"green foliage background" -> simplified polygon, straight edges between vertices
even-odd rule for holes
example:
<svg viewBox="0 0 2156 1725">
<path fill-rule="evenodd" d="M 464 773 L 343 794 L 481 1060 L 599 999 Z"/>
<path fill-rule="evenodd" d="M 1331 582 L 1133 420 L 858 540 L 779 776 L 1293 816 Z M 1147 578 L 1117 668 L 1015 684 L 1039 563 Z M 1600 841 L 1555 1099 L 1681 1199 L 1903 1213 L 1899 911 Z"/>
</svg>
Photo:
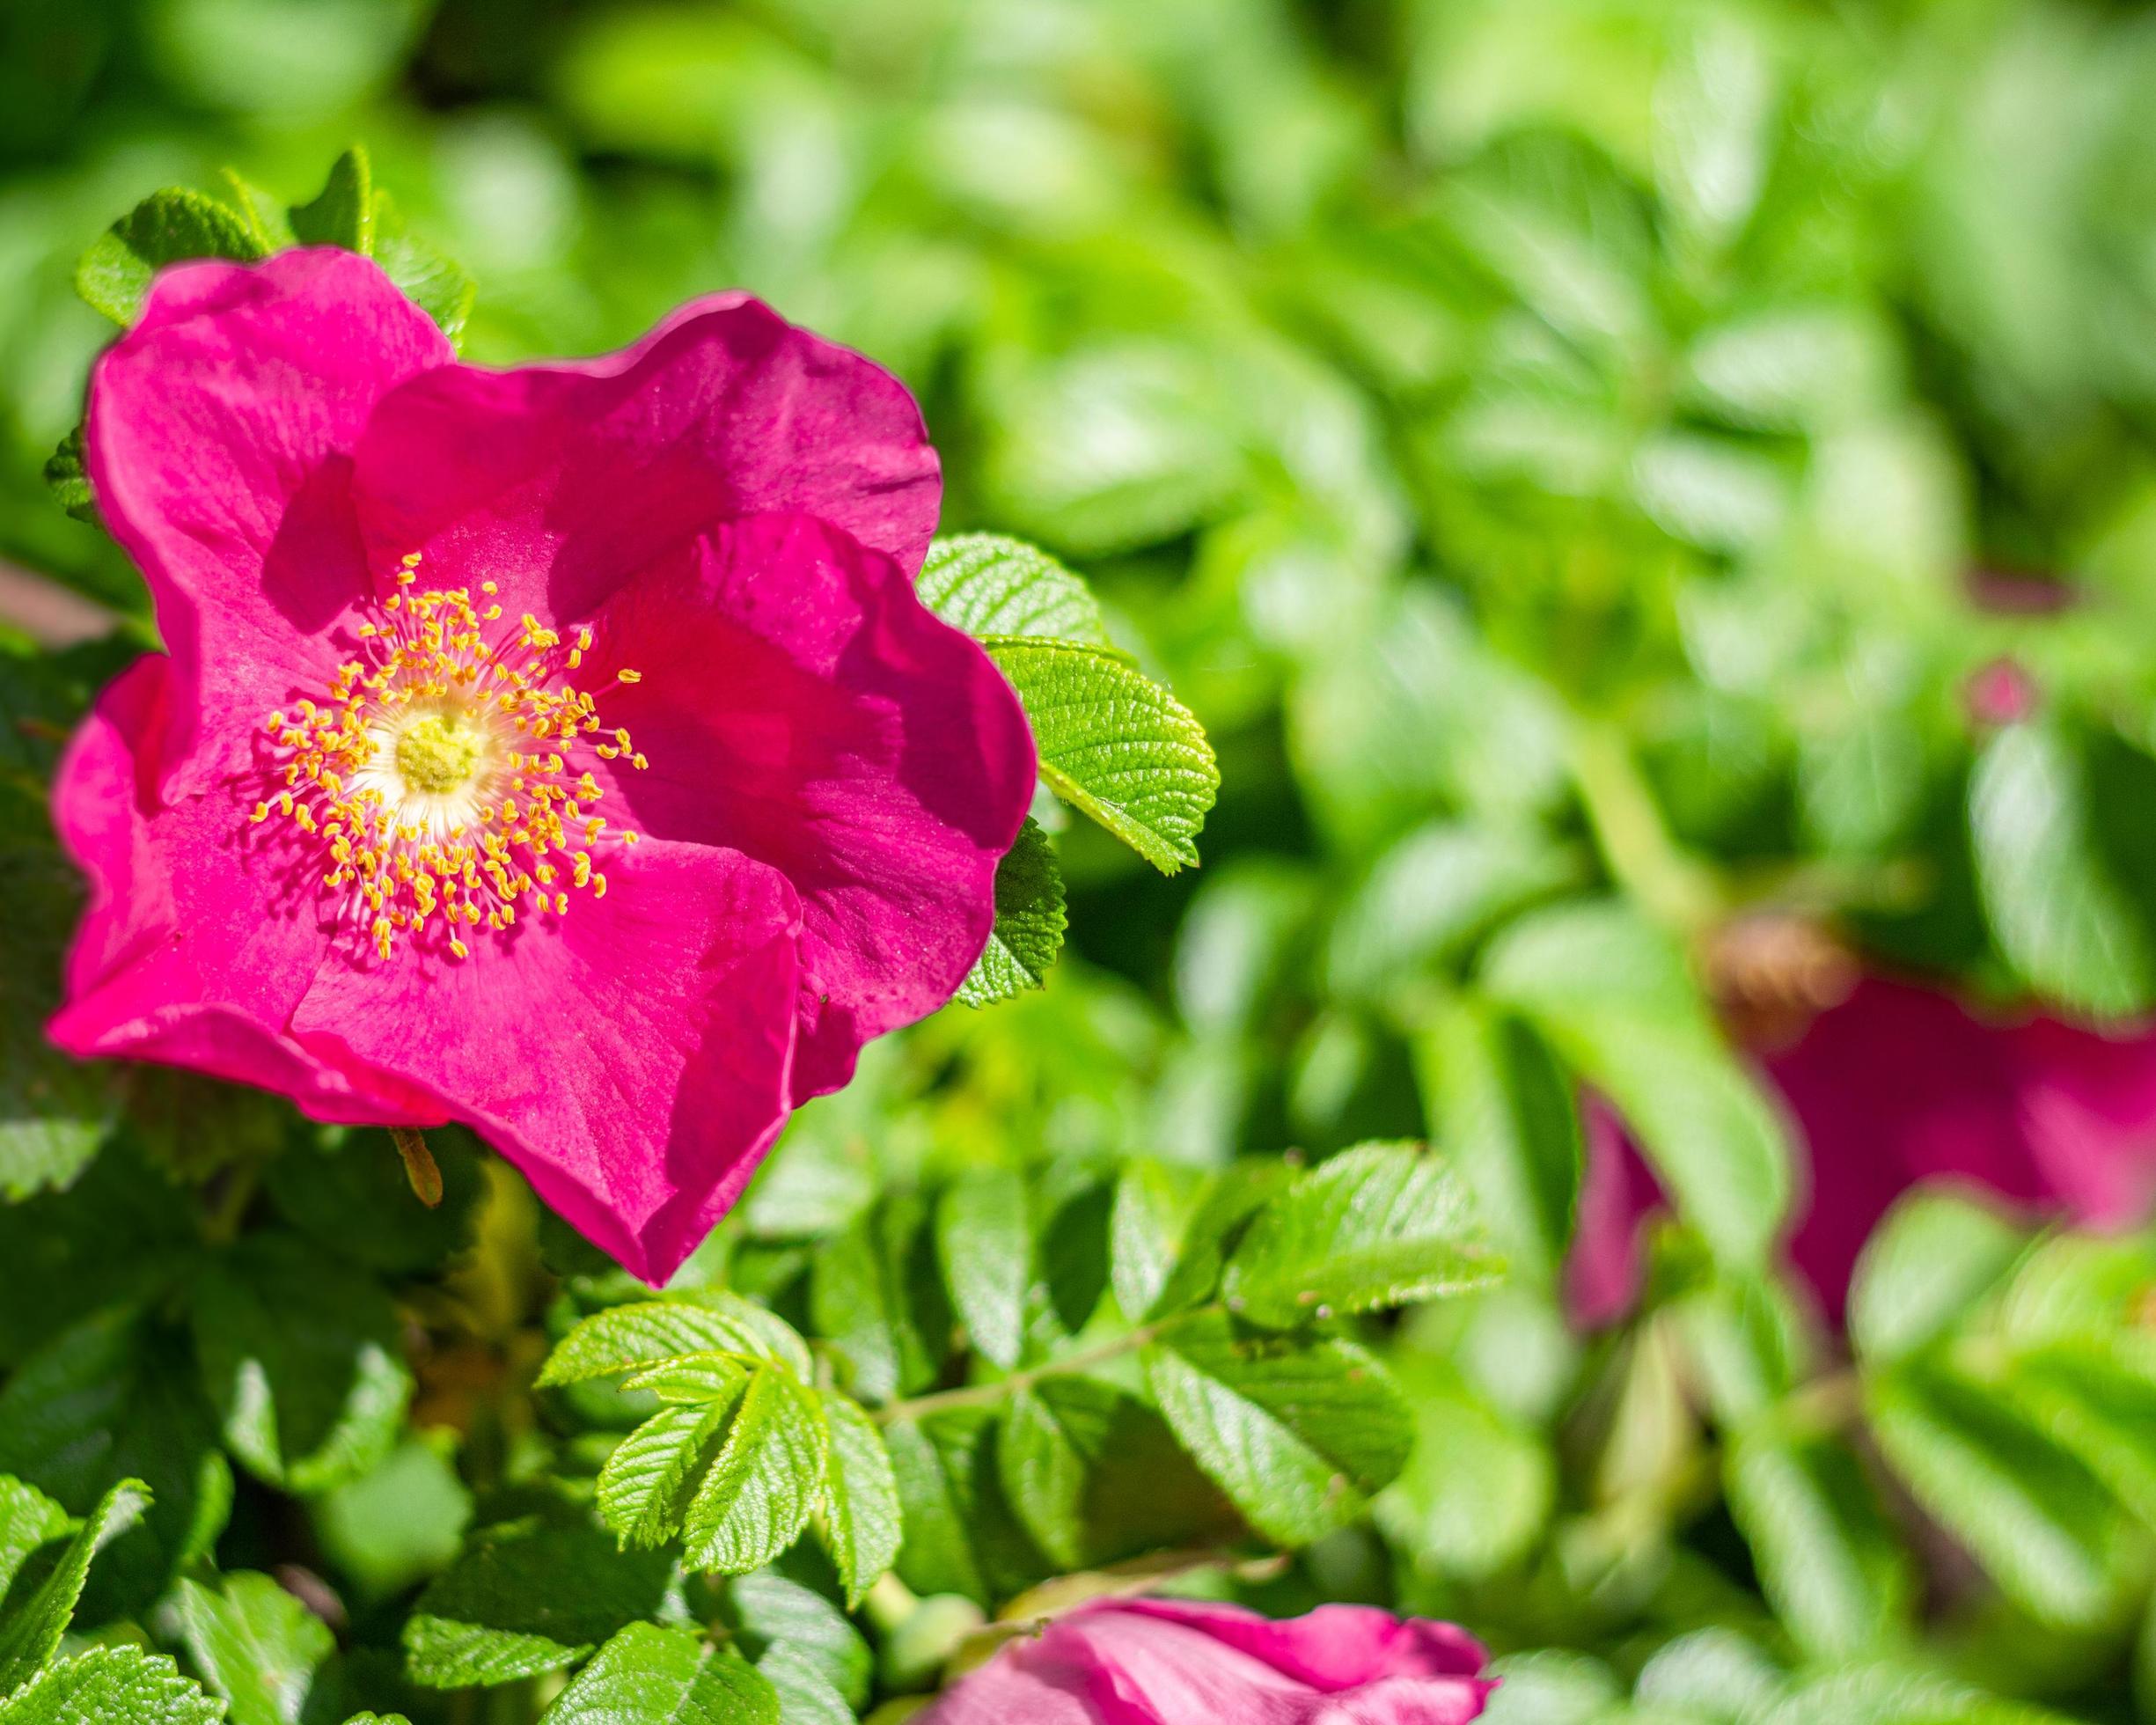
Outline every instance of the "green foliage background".
<svg viewBox="0 0 2156 1725">
<path fill-rule="evenodd" d="M 1955 1197 L 1919 1194 L 1874 1242 L 1844 1342 L 1822 1332 L 1773 1264 L 1793 1183 L 1784 1132 L 1732 1043 L 1731 927 L 1793 929 L 1984 995 L 2117 1017 L 2156 1004 L 2156 20 L 2131 5 L 1920 0 L 9 0 L 0 34 L 0 554 L 118 614 L 121 634 L 61 650 L 0 638 L 0 1725 L 92 1716 L 312 1725 L 395 1709 L 419 1725 L 673 1716 L 840 1721 L 925 1692 L 983 1615 L 1068 1596 L 1054 1577 L 1133 1563 L 1282 1612 L 1341 1597 L 1457 1618 L 1505 1655 L 1498 1720 L 1527 1722 L 2156 1720 L 2156 1363 L 2146 1330 L 2156 1242 L 2028 1236 Z M 493 362 L 618 345 L 689 296 L 737 284 L 892 366 L 920 393 L 946 460 L 947 528 L 1023 535 L 1090 580 L 1054 596 L 1049 634 L 1122 649 L 1203 721 L 1221 784 L 1201 833 L 1171 807 L 1138 853 L 1082 818 L 1028 839 L 996 974 L 1017 988 L 1055 953 L 1039 846 L 1067 885 L 1067 942 L 1042 992 L 939 1017 L 871 1053 L 850 1091 L 813 1105 L 663 1309 L 695 1345 L 599 1348 L 571 1383 L 554 1345 L 638 1292 L 544 1215 L 497 1163 L 443 1134 L 445 1205 L 418 1211 L 385 1138 L 308 1130 L 278 1104 L 180 1076 L 70 1069 L 40 1047 L 73 888 L 41 815 L 54 752 L 96 685 L 147 639 L 138 583 L 102 535 L 55 507 L 44 475 L 110 326 L 75 297 L 76 260 L 152 187 L 246 179 L 299 203 L 356 138 L 410 226 L 475 274 L 466 352 Z M 1622 1105 L 1679 1206 L 1631 1323 L 1581 1338 L 1557 1297 L 1579 1178 L 1578 1083 Z M 1971 709 L 1971 682 L 2010 657 L 2037 693 L 2032 715 L 2002 727 Z M 995 623 L 1013 678 L 1057 672 L 1026 627 Z"/>
</svg>

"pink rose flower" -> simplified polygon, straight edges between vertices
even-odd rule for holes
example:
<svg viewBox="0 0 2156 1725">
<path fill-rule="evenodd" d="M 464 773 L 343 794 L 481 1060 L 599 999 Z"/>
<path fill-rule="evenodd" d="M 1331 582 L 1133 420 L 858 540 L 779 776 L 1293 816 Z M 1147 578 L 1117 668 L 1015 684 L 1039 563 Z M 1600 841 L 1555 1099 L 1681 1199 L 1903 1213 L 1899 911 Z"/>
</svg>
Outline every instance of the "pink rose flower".
<svg viewBox="0 0 2156 1725">
<path fill-rule="evenodd" d="M 979 646 L 928 613 L 912 590 L 940 504 L 939 467 L 914 403 L 895 378 L 736 294 L 694 303 L 623 354 L 496 372 L 456 363 L 443 334 L 363 257 L 297 250 L 257 266 L 190 263 L 159 276 L 141 320 L 94 367 L 86 462 L 103 518 L 146 576 L 168 653 L 139 661 L 106 692 L 61 767 L 56 822 L 92 887 L 52 1036 L 75 1054 L 157 1060 L 279 1090 L 323 1120 L 416 1126 L 465 1120 L 499 1147 L 568 1220 L 642 1277 L 668 1276 L 734 1200 L 796 1103 L 844 1084 L 863 1041 L 923 1017 L 952 995 L 989 936 L 996 861 L 1017 833 L 1036 776 L 1032 743 L 1015 694 Z"/>
<path fill-rule="evenodd" d="M 1234 1606 L 1161 1599 L 1140 1599 L 1091 1604 L 1051 1622 L 1041 1632 L 1010 1641 L 916 1717 L 915 1725 L 1458 1725 L 1479 1716 L 1496 1682 L 1479 1677 L 1487 1659 L 1483 1647 L 1455 1626 L 1423 1619 L 1401 1619 L 1368 1605 L 1326 1604 L 1298 1619 L 1274 1621 Z"/>
<path fill-rule="evenodd" d="M 1840 1322 L 1852 1270 L 1866 1239 L 1901 1194 L 1923 1180 L 1956 1180 L 2028 1213 L 2100 1228 L 2133 1223 L 2156 1203 L 2156 1031 L 2104 1032 L 2032 1012 L 2010 1019 L 1983 1017 L 1947 994 L 1871 976 L 1846 1001 L 1819 1014 L 1793 1046 L 1762 1058 L 1763 1073 L 1782 1100 L 1808 1161 L 1808 1186 L 1788 1244 L 1788 1259 L 1832 1322 Z M 1639 1293 L 1639 1226 L 1663 1200 L 1651 1172 L 1610 1109 L 1590 1098 L 1587 1114 L 1588 1162 L 1566 1289 L 1574 1317 L 1591 1325 L 1612 1321 L 1627 1312 Z"/>
</svg>

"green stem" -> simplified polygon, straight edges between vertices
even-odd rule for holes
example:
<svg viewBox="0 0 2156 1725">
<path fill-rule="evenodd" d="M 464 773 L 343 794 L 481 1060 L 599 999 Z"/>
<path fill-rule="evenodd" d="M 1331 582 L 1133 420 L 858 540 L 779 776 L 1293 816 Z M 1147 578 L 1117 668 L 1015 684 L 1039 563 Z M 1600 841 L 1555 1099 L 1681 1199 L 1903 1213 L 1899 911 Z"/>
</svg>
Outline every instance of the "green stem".
<svg viewBox="0 0 2156 1725">
<path fill-rule="evenodd" d="M 870 1412 L 870 1416 L 879 1426 L 955 1408 L 994 1405 L 1012 1394 L 1048 1378 L 1076 1374 L 1141 1347 L 1179 1325 L 1225 1310 L 1218 1302 L 1152 1321 L 1111 1340 L 991 1382 L 968 1385 L 894 1402 Z"/>
<path fill-rule="evenodd" d="M 1703 932 L 1719 920 L 1726 909 L 1720 891 L 1711 871 L 1675 841 L 1624 738 L 1607 723 L 1582 718 L 1574 725 L 1571 764 L 1574 782 L 1601 851 L 1614 879 L 1647 914 L 1673 932 L 1689 937 Z"/>
</svg>

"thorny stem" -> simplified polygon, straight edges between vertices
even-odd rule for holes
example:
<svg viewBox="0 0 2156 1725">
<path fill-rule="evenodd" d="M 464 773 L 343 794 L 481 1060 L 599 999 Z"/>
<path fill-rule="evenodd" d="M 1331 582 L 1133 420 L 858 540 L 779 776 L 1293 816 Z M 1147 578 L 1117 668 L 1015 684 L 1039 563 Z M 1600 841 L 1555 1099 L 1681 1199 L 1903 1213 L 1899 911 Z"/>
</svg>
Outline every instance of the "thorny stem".
<svg viewBox="0 0 2156 1725">
<path fill-rule="evenodd" d="M 437 1208 L 443 1200 L 444 1186 L 441 1172 L 420 1130 L 401 1127 L 392 1127 L 390 1132 L 415 1196 L 429 1208 Z"/>
<path fill-rule="evenodd" d="M 1124 1334 L 1000 1379 L 897 1401 L 870 1411 L 870 1417 L 880 1426 L 954 1408 L 992 1405 L 1044 1379 L 1078 1373 L 1147 1345 L 1172 1328 L 1226 1309 L 1217 1302 L 1151 1321 Z"/>
</svg>

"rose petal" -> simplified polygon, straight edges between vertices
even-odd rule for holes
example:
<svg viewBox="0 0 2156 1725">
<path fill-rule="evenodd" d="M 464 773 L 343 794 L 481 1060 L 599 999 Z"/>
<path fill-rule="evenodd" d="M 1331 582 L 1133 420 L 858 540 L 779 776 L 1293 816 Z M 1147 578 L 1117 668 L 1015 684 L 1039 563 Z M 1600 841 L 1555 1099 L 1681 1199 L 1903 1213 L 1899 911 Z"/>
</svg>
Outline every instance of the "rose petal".
<svg viewBox="0 0 2156 1725">
<path fill-rule="evenodd" d="M 69 1001 L 49 1026 L 55 1043 L 78 1057 L 125 1056 L 187 1067 L 286 1094 L 315 1117 L 353 1123 L 435 1124 L 446 1116 L 423 1095 L 318 1058 L 288 1035 L 286 1026 L 326 944 L 312 893 L 291 890 L 291 855 L 269 831 L 250 827 L 235 800 L 216 791 L 158 807 L 150 770 L 158 739 L 170 721 L 177 680 L 171 659 L 158 654 L 141 659 L 106 689 L 70 746 L 55 777 L 54 811 L 62 839 L 90 879 L 92 901 L 69 958 Z"/>
<path fill-rule="evenodd" d="M 787 1119 L 800 907 L 779 873 L 731 852 L 651 840 L 607 864 L 611 890 L 603 899 L 582 894 L 560 918 L 525 919 L 502 935 L 472 933 L 467 960 L 407 944 L 385 961 L 347 943 L 323 964 L 292 1021 L 304 1046 L 386 1072 L 429 1091 L 514 1161 L 546 1201 L 637 1275 L 662 1282 L 699 1244 L 740 1191 Z"/>
<path fill-rule="evenodd" d="M 925 610 L 898 564 L 804 517 L 764 516 L 715 529 L 641 573 L 606 609 L 588 666 L 592 686 L 606 688 L 600 711 L 628 728 L 649 768 L 614 771 L 606 804 L 660 837 L 736 848 L 784 872 L 802 899 L 801 1043 L 796 1053 L 796 1100 L 842 1086 L 863 1041 L 923 1017 L 949 1000 L 979 954 L 992 929 L 994 868 L 1018 833 L 1036 779 L 1031 738 L 1016 694 L 979 646 Z M 641 674 L 633 686 L 613 681 L 622 666 Z"/>
<path fill-rule="evenodd" d="M 423 553 L 422 579 L 497 584 L 505 613 L 572 622 L 588 616 L 634 570 L 708 526 L 752 513 L 791 510 L 825 519 L 916 573 L 934 529 L 941 492 L 939 466 L 916 406 L 902 385 L 868 360 L 788 324 L 759 301 L 736 293 L 694 303 L 630 349 L 597 360 L 492 371 L 460 365 L 429 373 L 385 400 L 360 451 L 356 487 L 364 532 L 382 571 L 413 552 Z"/>
<path fill-rule="evenodd" d="M 369 260 L 338 250 L 298 250 L 253 266 L 199 261 L 169 268 L 154 282 L 141 320 L 96 363 L 85 426 L 87 468 L 104 520 L 147 577 L 176 682 L 160 778 L 167 796 L 199 790 L 245 757 L 247 736 L 272 706 L 323 686 L 337 656 L 327 627 L 370 588 L 349 496 L 350 453 L 380 398 L 395 385 L 451 357 L 446 337 Z"/>
</svg>

